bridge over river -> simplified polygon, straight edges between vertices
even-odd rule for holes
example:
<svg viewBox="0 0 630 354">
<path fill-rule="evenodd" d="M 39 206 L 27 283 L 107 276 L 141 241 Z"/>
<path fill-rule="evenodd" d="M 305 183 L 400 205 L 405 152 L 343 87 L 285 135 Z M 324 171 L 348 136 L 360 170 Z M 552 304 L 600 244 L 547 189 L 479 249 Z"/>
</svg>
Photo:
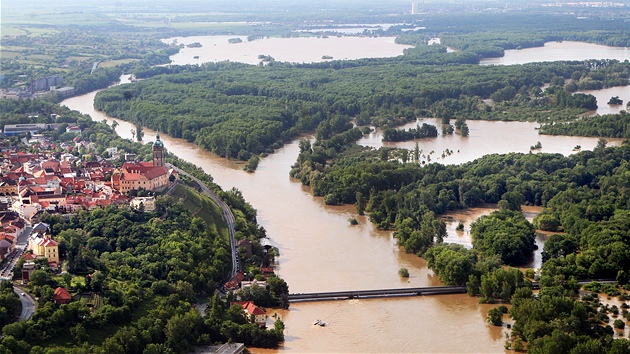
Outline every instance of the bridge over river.
<svg viewBox="0 0 630 354">
<path fill-rule="evenodd" d="M 466 286 L 430 286 L 428 287 L 388 289 L 364 290 L 339 291 L 335 292 L 300 293 L 288 294 L 288 300 L 293 303 L 300 302 L 358 299 L 381 298 L 394 297 L 423 296 L 434 295 L 457 294 L 466 293 Z M 615 283 L 615 280 L 606 279 L 604 280 L 582 280 L 578 282 L 581 286 L 595 281 L 602 283 Z M 534 282 L 531 287 L 535 290 L 540 288 L 539 282 Z"/>
</svg>

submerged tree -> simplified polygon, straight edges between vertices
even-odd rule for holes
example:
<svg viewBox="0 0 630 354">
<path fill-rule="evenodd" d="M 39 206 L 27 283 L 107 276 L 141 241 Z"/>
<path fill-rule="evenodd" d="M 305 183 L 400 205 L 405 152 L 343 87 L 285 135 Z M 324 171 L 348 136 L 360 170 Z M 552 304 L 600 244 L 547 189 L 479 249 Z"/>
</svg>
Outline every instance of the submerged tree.
<svg viewBox="0 0 630 354">
<path fill-rule="evenodd" d="M 139 123 L 138 122 L 135 126 L 135 130 L 132 130 L 132 134 L 134 134 L 136 138 L 137 141 L 142 141 L 142 140 L 144 136 L 143 126 Z"/>
</svg>

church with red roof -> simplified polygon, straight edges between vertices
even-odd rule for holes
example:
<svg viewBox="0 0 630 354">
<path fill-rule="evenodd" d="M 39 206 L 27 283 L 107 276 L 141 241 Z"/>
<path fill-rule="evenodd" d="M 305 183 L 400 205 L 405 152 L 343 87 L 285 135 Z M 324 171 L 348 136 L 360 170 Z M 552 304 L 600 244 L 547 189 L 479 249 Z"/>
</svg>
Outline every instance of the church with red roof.
<svg viewBox="0 0 630 354">
<path fill-rule="evenodd" d="M 147 162 L 129 161 L 125 162 L 121 168 L 113 171 L 111 178 L 112 188 L 124 193 L 134 190 L 138 190 L 142 189 L 152 191 L 160 189 L 169 185 L 170 172 L 164 164 L 164 145 L 158 133 L 152 147 L 153 153 L 153 162 Z"/>
</svg>

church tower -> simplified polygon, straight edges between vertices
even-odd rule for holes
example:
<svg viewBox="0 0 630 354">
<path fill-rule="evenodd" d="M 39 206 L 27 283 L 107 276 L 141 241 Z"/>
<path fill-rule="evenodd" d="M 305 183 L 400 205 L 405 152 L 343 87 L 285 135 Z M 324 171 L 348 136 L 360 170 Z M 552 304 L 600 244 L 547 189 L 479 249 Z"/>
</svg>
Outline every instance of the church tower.
<svg viewBox="0 0 630 354">
<path fill-rule="evenodd" d="M 153 152 L 153 166 L 164 166 L 164 145 L 160 138 L 159 131 L 156 135 L 156 140 L 153 144 L 152 148 Z"/>
</svg>

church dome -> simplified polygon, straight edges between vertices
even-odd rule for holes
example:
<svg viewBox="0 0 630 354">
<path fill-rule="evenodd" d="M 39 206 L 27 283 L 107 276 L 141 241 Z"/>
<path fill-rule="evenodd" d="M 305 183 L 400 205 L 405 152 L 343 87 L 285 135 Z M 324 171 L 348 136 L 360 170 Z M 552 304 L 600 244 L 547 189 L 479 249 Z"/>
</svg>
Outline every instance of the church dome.
<svg viewBox="0 0 630 354">
<path fill-rule="evenodd" d="M 163 143 L 160 139 L 159 131 L 156 135 L 156 140 L 153 144 L 153 147 L 156 148 L 164 148 L 164 144 Z"/>
</svg>

